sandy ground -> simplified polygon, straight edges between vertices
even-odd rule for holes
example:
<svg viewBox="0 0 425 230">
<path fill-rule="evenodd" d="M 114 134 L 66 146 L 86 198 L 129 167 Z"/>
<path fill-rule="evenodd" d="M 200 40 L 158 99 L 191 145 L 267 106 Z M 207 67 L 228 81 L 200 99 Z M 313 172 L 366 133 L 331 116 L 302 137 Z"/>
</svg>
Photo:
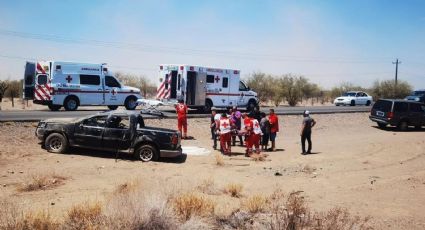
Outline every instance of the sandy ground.
<svg viewBox="0 0 425 230">
<path fill-rule="evenodd" d="M 183 141 L 183 146 L 198 146 L 211 149 L 212 154 L 205 156 L 187 156 L 186 162 L 168 161 L 144 163 L 135 161 L 130 157 L 123 156 L 116 162 L 114 153 L 109 153 L 86 150 L 72 150 L 67 154 L 52 154 L 41 149 L 34 135 L 35 123 L 0 123 L 0 197 L 25 203 L 29 209 L 46 209 L 58 216 L 71 206 L 85 201 L 104 200 L 118 185 L 131 180 L 140 180 L 145 188 L 153 190 L 191 190 L 206 180 L 212 180 L 217 188 L 222 188 L 229 183 L 242 183 L 244 195 L 255 194 L 269 194 L 278 188 L 287 192 L 301 191 L 313 210 L 324 211 L 337 206 L 348 208 L 353 215 L 371 216 L 376 229 L 425 229 L 425 223 L 425 136 L 425 130 L 404 132 L 399 132 L 393 129 L 383 130 L 377 129 L 375 123 L 369 122 L 367 113 L 352 114 L 312 115 L 318 123 L 313 132 L 314 154 L 305 156 L 300 155 L 299 129 L 301 120 L 301 116 L 280 116 L 281 131 L 278 135 L 277 146 L 280 151 L 270 153 L 266 161 L 254 161 L 244 157 L 242 147 L 236 147 L 232 150 L 238 155 L 224 158 L 225 166 L 217 166 L 208 127 L 209 119 L 189 119 L 189 134 L 196 139 Z M 16 188 L 33 175 L 42 173 L 54 173 L 68 178 L 64 184 L 53 189 L 30 192 L 19 192 Z M 164 127 L 175 127 L 175 120 L 146 120 L 148 124 Z M 216 199 L 225 207 L 238 202 L 223 195 L 217 195 Z M 276 172 L 280 172 L 283 176 L 275 176 Z"/>
</svg>

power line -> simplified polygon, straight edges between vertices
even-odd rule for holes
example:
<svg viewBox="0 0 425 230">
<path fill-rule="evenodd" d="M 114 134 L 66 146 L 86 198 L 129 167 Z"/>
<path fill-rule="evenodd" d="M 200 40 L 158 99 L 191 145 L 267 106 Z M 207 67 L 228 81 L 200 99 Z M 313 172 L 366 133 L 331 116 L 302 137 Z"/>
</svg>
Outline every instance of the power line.
<svg viewBox="0 0 425 230">
<path fill-rule="evenodd" d="M 390 58 L 373 58 L 376 59 L 380 59 L 380 61 L 376 60 L 371 60 L 367 61 L 368 58 L 358 58 L 336 57 L 311 57 L 289 56 L 285 56 L 273 54 L 258 53 L 240 52 L 223 51 L 194 49 L 170 47 L 146 45 L 144 44 L 138 44 L 97 40 L 89 39 L 77 39 L 54 35 L 29 33 L 0 29 L 0 35 L 17 37 L 27 39 L 45 40 L 54 42 L 76 44 L 111 48 L 124 49 L 141 52 L 158 53 L 173 53 L 183 55 L 212 56 L 230 58 L 250 59 L 255 60 L 261 60 L 265 59 L 274 61 L 289 62 L 305 62 L 328 63 L 353 63 L 364 64 L 380 62 L 383 63 Z"/>
</svg>

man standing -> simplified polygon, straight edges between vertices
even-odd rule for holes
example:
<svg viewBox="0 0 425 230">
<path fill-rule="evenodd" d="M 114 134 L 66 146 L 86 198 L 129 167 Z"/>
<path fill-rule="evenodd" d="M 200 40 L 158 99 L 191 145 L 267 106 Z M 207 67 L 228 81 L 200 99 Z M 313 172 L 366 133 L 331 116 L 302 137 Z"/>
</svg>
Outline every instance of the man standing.
<svg viewBox="0 0 425 230">
<path fill-rule="evenodd" d="M 242 116 L 240 111 L 238 111 L 236 106 L 233 106 L 233 108 L 231 108 L 230 114 L 230 118 L 232 122 L 235 126 L 238 132 L 238 134 L 241 130 L 241 116 Z M 233 146 L 237 145 L 236 144 L 236 136 L 238 136 L 240 142 L 240 146 L 243 146 L 243 142 L 242 137 L 241 135 L 232 135 Z"/>
<path fill-rule="evenodd" d="M 263 134 L 261 142 L 261 150 L 266 151 L 268 146 L 270 131 L 270 124 L 268 119 L 267 118 L 265 113 L 263 111 L 261 114 L 262 120 L 261 118 L 260 124 L 261 130 Z"/>
<path fill-rule="evenodd" d="M 309 115 L 309 111 L 307 110 L 305 110 L 303 116 L 304 117 L 303 120 L 302 125 L 300 133 L 301 139 L 302 149 L 302 153 L 303 155 L 311 153 L 312 145 L 311 139 L 312 127 L 314 127 L 316 124 L 315 120 L 310 117 Z M 305 148 L 305 143 L 306 139 L 308 142 L 308 150 L 306 153 Z"/>
<path fill-rule="evenodd" d="M 182 135 L 182 139 L 187 139 L 187 113 L 188 109 L 183 99 L 179 99 L 178 102 L 179 103 L 175 106 L 178 120 L 178 129 Z M 182 131 L 183 128 L 183 133 Z"/>
<path fill-rule="evenodd" d="M 279 125 L 278 118 L 274 112 L 274 109 L 270 109 L 269 117 L 270 129 L 270 140 L 272 144 L 271 150 L 274 151 L 276 151 L 275 141 L 277 134 L 278 131 L 279 133 Z"/>
<path fill-rule="evenodd" d="M 231 137 L 232 133 L 231 132 L 231 128 L 232 124 L 230 119 L 228 118 L 226 113 L 224 112 L 221 116 L 221 117 L 218 123 L 219 123 L 219 130 L 220 138 L 221 152 L 225 155 L 230 155 L 231 153 Z"/>
<path fill-rule="evenodd" d="M 211 120 L 210 126 L 212 139 L 213 139 L 213 148 L 216 149 L 217 147 L 217 138 L 220 136 L 217 134 L 218 126 L 219 125 L 217 125 L 221 117 L 221 115 L 219 114 L 217 114 L 216 109 L 212 109 Z"/>
</svg>

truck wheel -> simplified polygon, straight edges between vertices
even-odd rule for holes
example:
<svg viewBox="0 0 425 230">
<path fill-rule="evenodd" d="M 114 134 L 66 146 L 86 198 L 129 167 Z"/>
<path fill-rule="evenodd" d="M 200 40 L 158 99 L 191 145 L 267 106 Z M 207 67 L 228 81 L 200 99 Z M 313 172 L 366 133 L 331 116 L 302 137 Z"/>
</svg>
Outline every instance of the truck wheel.
<svg viewBox="0 0 425 230">
<path fill-rule="evenodd" d="M 107 107 L 111 110 L 115 110 L 119 107 L 116 105 L 108 105 Z"/>
<path fill-rule="evenodd" d="M 211 100 L 206 100 L 205 103 L 205 107 L 204 105 L 203 112 L 206 113 L 210 113 L 213 106 L 213 104 Z"/>
<path fill-rule="evenodd" d="M 68 142 L 66 138 L 62 134 L 56 133 L 51 133 L 46 139 L 44 145 L 46 150 L 53 153 L 63 153 L 67 150 L 68 146 Z"/>
<path fill-rule="evenodd" d="M 130 96 L 126 98 L 124 105 L 127 110 L 134 110 L 136 108 L 137 104 L 136 102 L 137 100 L 134 96 Z"/>
<path fill-rule="evenodd" d="M 254 100 L 250 100 L 248 103 L 247 108 L 248 112 L 249 111 L 255 110 L 254 109 L 257 105 L 257 104 Z"/>
<path fill-rule="evenodd" d="M 63 106 L 59 105 L 48 105 L 48 108 L 52 111 L 57 111 Z"/>
<path fill-rule="evenodd" d="M 383 129 L 386 128 L 387 125 L 386 124 L 377 122 L 379 128 Z"/>
<path fill-rule="evenodd" d="M 368 100 L 366 103 L 366 106 L 370 106 L 371 105 L 371 101 Z"/>
<path fill-rule="evenodd" d="M 350 106 L 355 106 L 356 102 L 355 104 L 355 100 L 352 100 L 350 104 Z"/>
<path fill-rule="evenodd" d="M 398 129 L 401 131 L 407 131 L 408 127 L 408 122 L 406 121 L 401 121 L 398 125 Z"/>
<path fill-rule="evenodd" d="M 73 111 L 77 110 L 78 106 L 78 99 L 76 97 L 72 96 L 71 97 L 67 97 L 64 102 L 64 107 L 66 111 Z"/>
<path fill-rule="evenodd" d="M 140 160 L 144 162 L 153 161 L 157 161 L 159 157 L 159 155 L 157 149 L 153 146 L 149 144 L 145 144 L 136 149 L 135 153 L 134 154 L 136 159 Z"/>
</svg>

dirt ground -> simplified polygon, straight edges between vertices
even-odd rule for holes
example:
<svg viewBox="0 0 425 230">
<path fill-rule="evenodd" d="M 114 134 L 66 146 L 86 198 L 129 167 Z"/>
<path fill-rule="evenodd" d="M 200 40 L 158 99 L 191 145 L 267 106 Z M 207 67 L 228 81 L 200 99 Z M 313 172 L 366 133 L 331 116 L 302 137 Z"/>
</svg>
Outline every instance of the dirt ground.
<svg viewBox="0 0 425 230">
<path fill-rule="evenodd" d="M 425 130 L 414 130 L 407 132 L 399 132 L 393 129 L 380 130 L 368 118 L 368 113 L 348 114 L 312 115 L 318 123 L 313 132 L 313 155 L 301 156 L 299 131 L 301 120 L 301 116 L 280 116 L 280 132 L 277 139 L 278 152 L 271 152 L 265 161 L 254 161 L 243 156 L 244 150 L 240 147 L 233 148 L 236 156 L 224 157 L 224 166 L 217 166 L 209 131 L 209 118 L 189 119 L 189 135 L 194 136 L 195 140 L 183 140 L 183 146 L 198 146 L 210 149 L 212 153 L 206 156 L 188 156 L 184 162 L 171 160 L 143 163 L 123 155 L 115 162 L 115 153 L 73 149 L 67 154 L 53 154 L 41 149 L 34 134 L 36 123 L 0 123 L 0 198 L 6 199 L 25 204 L 28 209 L 45 209 L 56 215 L 60 215 L 73 205 L 86 201 L 105 200 L 119 184 L 134 180 L 142 181 L 143 187 L 152 191 L 164 191 L 190 190 L 208 180 L 213 181 L 218 190 L 230 183 L 239 183 L 243 185 L 242 195 L 259 194 L 269 194 L 278 188 L 288 192 L 298 191 L 304 196 L 313 210 L 324 211 L 336 207 L 346 207 L 353 215 L 372 216 L 372 222 L 376 229 L 425 229 L 425 223 L 425 134 Z M 55 174 L 67 178 L 62 184 L 47 190 L 23 192 L 16 189 L 32 176 L 44 173 Z M 147 120 L 146 124 L 164 127 L 175 127 L 176 120 Z M 217 194 L 216 199 L 224 209 L 233 205 L 238 200 Z M 282 176 L 275 176 L 277 172 Z"/>
</svg>

